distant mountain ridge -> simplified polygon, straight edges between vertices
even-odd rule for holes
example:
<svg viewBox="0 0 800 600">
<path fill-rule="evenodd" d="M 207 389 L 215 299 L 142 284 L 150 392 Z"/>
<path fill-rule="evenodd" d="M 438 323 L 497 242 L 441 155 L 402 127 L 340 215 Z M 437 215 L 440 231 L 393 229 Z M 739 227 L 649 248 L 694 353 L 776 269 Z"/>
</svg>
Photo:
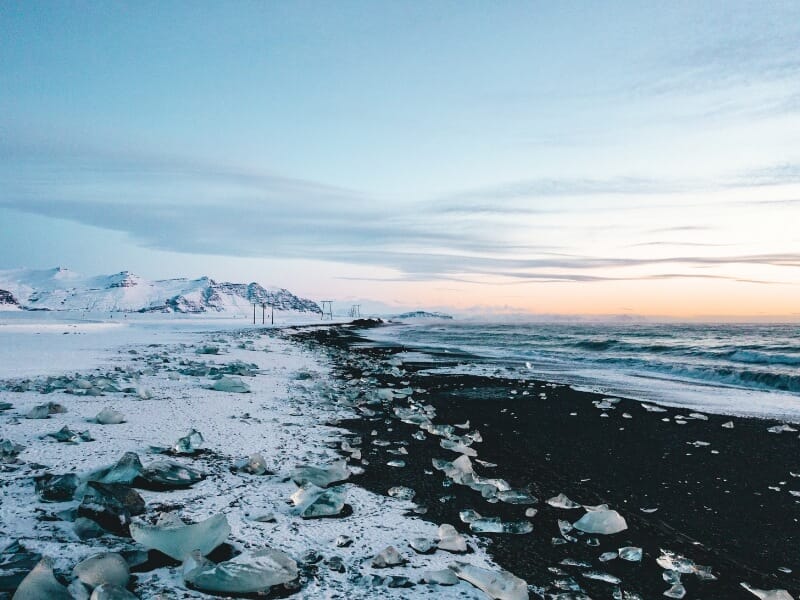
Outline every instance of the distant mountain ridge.
<svg viewBox="0 0 800 600">
<path fill-rule="evenodd" d="M 21 269 L 0 271 L 0 309 L 10 310 L 21 309 L 25 310 L 121 312 L 169 312 L 182 313 L 229 312 L 238 314 L 252 309 L 252 303 L 264 304 L 277 310 L 321 314 L 321 309 L 314 301 L 296 296 L 287 289 L 274 287 L 266 288 L 256 282 L 246 283 L 218 282 L 208 277 L 189 279 L 184 278 L 150 281 L 126 270 L 112 275 L 85 276 L 61 267 L 44 270 Z"/>
<path fill-rule="evenodd" d="M 444 313 L 428 311 L 418 310 L 395 315 L 393 318 L 402 320 L 419 319 L 432 319 L 453 320 L 452 316 Z"/>
</svg>

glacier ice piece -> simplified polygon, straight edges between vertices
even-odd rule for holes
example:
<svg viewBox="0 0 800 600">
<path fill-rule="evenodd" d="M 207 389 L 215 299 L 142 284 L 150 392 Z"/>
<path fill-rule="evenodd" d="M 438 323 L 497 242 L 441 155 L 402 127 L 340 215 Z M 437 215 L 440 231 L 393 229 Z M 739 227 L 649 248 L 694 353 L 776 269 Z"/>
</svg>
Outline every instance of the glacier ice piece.
<svg viewBox="0 0 800 600">
<path fill-rule="evenodd" d="M 7 439 L 0 439 L 0 463 L 10 463 L 16 461 L 18 455 L 26 448 Z"/>
<path fill-rule="evenodd" d="M 72 600 L 72 596 L 68 591 L 55 577 L 53 572 L 51 559 L 47 558 L 42 558 L 39 562 L 22 581 L 14 594 L 13 600 Z"/>
<path fill-rule="evenodd" d="M 63 502 L 72 500 L 80 483 L 78 476 L 72 473 L 61 475 L 45 474 L 34 478 L 35 490 L 37 494 L 43 502 Z"/>
<path fill-rule="evenodd" d="M 451 524 L 442 524 L 438 529 L 437 535 L 438 539 L 438 549 L 454 553 L 464 553 L 468 551 L 466 540 Z"/>
<path fill-rule="evenodd" d="M 494 571 L 478 567 L 468 563 L 456 562 L 448 568 L 453 570 L 457 577 L 467 582 L 481 590 L 494 600 L 529 600 L 529 595 L 526 582 L 510 573 L 502 570 Z"/>
<path fill-rule="evenodd" d="M 732 421 L 727 421 L 721 425 L 722 428 L 731 429 L 735 428 L 734 427 L 734 422 Z"/>
<path fill-rule="evenodd" d="M 204 438 L 200 432 L 193 428 L 192 428 L 187 435 L 180 438 L 175 442 L 171 448 L 172 452 L 176 454 L 193 454 L 203 446 Z"/>
<path fill-rule="evenodd" d="M 538 510 L 534 508 L 527 508 L 525 511 L 525 517 L 531 518 L 535 516 L 537 514 Z"/>
<path fill-rule="evenodd" d="M 335 462 L 329 466 L 325 467 L 307 465 L 296 467 L 291 473 L 291 478 L 297 485 L 301 486 L 309 484 L 324 488 L 332 484 L 346 480 L 351 476 L 345 460 L 341 460 Z"/>
<path fill-rule="evenodd" d="M 624 518 L 616 510 L 596 510 L 589 511 L 580 519 L 573 524 L 575 528 L 587 533 L 608 535 L 618 533 L 628 528 Z"/>
<path fill-rule="evenodd" d="M 107 530 L 122 535 L 127 535 L 132 516 L 143 514 L 145 510 L 145 503 L 141 496 L 133 489 L 121 484 L 106 484 L 90 481 L 87 485 L 86 492 L 77 510 L 77 515 L 94 521 Z"/>
<path fill-rule="evenodd" d="M 389 496 L 402 500 L 409 501 L 413 500 L 415 495 L 415 491 L 411 488 L 403 486 L 397 486 L 389 488 L 388 492 L 387 492 Z"/>
<path fill-rule="evenodd" d="M 141 474 L 143 467 L 141 462 L 137 454 L 132 452 L 126 452 L 115 464 L 90 475 L 90 479 L 96 480 L 102 483 L 116 483 L 129 485 Z"/>
<path fill-rule="evenodd" d="M 96 415 L 95 420 L 98 424 L 107 425 L 124 423 L 125 419 L 124 414 L 110 407 L 105 407 Z"/>
<path fill-rule="evenodd" d="M 785 432 L 797 432 L 797 429 L 787 424 L 783 424 L 779 425 L 773 426 L 767 429 L 768 432 L 773 433 L 779 434 Z"/>
<path fill-rule="evenodd" d="M 250 387 L 238 377 L 228 376 L 224 376 L 212 385 L 212 389 L 217 391 L 237 393 L 246 393 L 250 392 Z"/>
<path fill-rule="evenodd" d="M 377 568 L 384 568 L 402 565 L 408 561 L 392 546 L 388 546 L 377 554 L 372 561 L 372 567 Z"/>
<path fill-rule="evenodd" d="M 273 586 L 285 584 L 298 578 L 298 564 L 286 554 L 274 549 L 267 548 L 250 553 L 243 553 L 228 561 L 216 564 L 204 558 L 200 552 L 192 552 L 183 563 L 183 578 L 190 587 L 207 592 L 227 594 L 255 594 L 268 592 Z"/>
<path fill-rule="evenodd" d="M 616 585 L 620 584 L 621 580 L 617 577 L 608 573 L 603 572 L 594 570 L 582 572 L 582 576 L 588 579 L 600 581 Z"/>
<path fill-rule="evenodd" d="M 423 571 L 421 578 L 422 583 L 448 586 L 457 584 L 459 579 L 451 569 L 440 569 L 442 570 L 427 571 Z"/>
<path fill-rule="evenodd" d="M 670 598 L 680 599 L 684 598 L 686 594 L 686 590 L 684 586 L 680 583 L 675 583 L 667 590 L 663 594 L 663 596 Z"/>
<path fill-rule="evenodd" d="M 82 582 L 93 589 L 105 583 L 116 585 L 123 588 L 127 585 L 130 578 L 130 569 L 124 558 L 118 553 L 104 552 L 90 556 L 76 565 L 73 570 L 73 574 Z"/>
<path fill-rule="evenodd" d="M 148 487 L 156 489 L 172 489 L 189 487 L 205 478 L 205 474 L 192 468 L 177 462 L 168 460 L 156 460 L 144 467 L 140 475 L 140 481 Z"/>
<path fill-rule="evenodd" d="M 239 471 L 249 473 L 255 475 L 262 475 L 267 474 L 268 471 L 265 459 L 263 457 L 260 453 L 254 453 L 245 460 L 240 461 L 236 463 L 236 466 Z"/>
<path fill-rule="evenodd" d="M 138 600 L 136 596 L 123 587 L 108 583 L 104 583 L 94 589 L 89 600 Z"/>
<path fill-rule="evenodd" d="M 87 431 L 77 432 L 73 431 L 66 425 L 57 431 L 52 433 L 46 434 L 45 437 L 51 437 L 60 442 L 70 443 L 75 444 L 84 441 L 94 441 L 88 430 Z"/>
<path fill-rule="evenodd" d="M 406 464 L 404 460 L 397 459 L 387 461 L 387 466 L 389 466 L 397 468 L 402 468 L 406 466 Z"/>
<path fill-rule="evenodd" d="M 739 584 L 746 590 L 761 600 L 794 600 L 788 591 L 782 589 L 768 590 L 763 590 L 752 587 L 748 583 L 744 582 Z"/>
<path fill-rule="evenodd" d="M 461 442 L 457 442 L 443 437 L 440 441 L 440 446 L 444 449 L 453 451 L 467 456 L 474 457 L 478 456 L 477 451 Z"/>
<path fill-rule="evenodd" d="M 610 552 L 605 552 L 600 555 L 598 559 L 601 562 L 607 562 L 618 558 L 618 552 L 614 551 L 608 551 Z"/>
<path fill-rule="evenodd" d="M 437 542 L 430 538 L 416 537 L 409 540 L 409 546 L 416 552 L 422 554 L 428 554 L 436 550 Z"/>
<path fill-rule="evenodd" d="M 131 523 L 130 528 L 131 537 L 136 541 L 147 548 L 158 550 L 176 560 L 182 561 L 191 554 L 194 550 L 198 550 L 202 555 L 206 555 L 225 541 L 231 531 L 225 514 L 217 514 L 203 521 L 189 525 L 170 523 L 163 525 L 151 525 L 143 523 Z"/>
<path fill-rule="evenodd" d="M 470 522 L 470 528 L 473 532 L 480 533 L 526 534 L 532 532 L 533 528 L 532 524 L 527 521 L 503 521 L 498 517 L 488 517 L 486 518 L 479 518 Z"/>
<path fill-rule="evenodd" d="M 312 484 L 308 484 L 299 488 L 290 498 L 302 518 L 311 518 L 330 517 L 339 515 L 344 509 L 347 491 L 343 485 L 325 489 Z"/>
<path fill-rule="evenodd" d="M 35 406 L 28 411 L 25 416 L 26 419 L 48 419 L 50 415 L 49 404 L 43 404 Z"/>
<path fill-rule="evenodd" d="M 618 548 L 618 553 L 620 558 L 627 561 L 634 562 L 638 562 L 642 560 L 643 553 L 641 548 L 637 547 L 629 546 Z"/>
<path fill-rule="evenodd" d="M 562 493 L 561 493 L 556 496 L 551 498 L 546 501 L 548 505 L 556 508 L 567 509 L 572 509 L 579 508 L 582 506 L 580 504 L 576 503 L 570 499 Z"/>
<path fill-rule="evenodd" d="M 538 499 L 526 491 L 520 490 L 498 490 L 496 497 L 501 501 L 510 504 L 534 504 L 538 502 Z"/>
<path fill-rule="evenodd" d="M 84 540 L 100 537 L 106 532 L 99 524 L 92 520 L 84 517 L 77 517 L 73 524 L 73 530 L 75 534 L 79 539 Z"/>
</svg>

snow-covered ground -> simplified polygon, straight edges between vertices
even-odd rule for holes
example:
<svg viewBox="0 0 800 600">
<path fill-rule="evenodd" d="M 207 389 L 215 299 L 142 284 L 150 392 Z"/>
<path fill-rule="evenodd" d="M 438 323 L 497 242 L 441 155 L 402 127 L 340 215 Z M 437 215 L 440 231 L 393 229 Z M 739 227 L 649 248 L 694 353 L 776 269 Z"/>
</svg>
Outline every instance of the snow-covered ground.
<svg viewBox="0 0 800 600">
<path fill-rule="evenodd" d="M 151 446 L 167 447 L 193 428 L 203 433 L 206 453 L 174 459 L 205 471 L 209 477 L 187 489 L 162 492 L 140 491 L 147 504 L 147 518 L 171 510 L 186 521 L 198 521 L 218 513 L 225 514 L 232 528 L 227 542 L 238 550 L 255 550 L 267 546 L 284 551 L 301 563 L 309 551 L 317 551 L 323 558 L 296 596 L 305 598 L 428 597 L 447 598 L 486 597 L 463 581 L 452 587 L 419 585 L 404 590 L 369 584 L 363 576 L 402 575 L 417 583 L 424 570 L 444 568 L 457 558 L 482 567 L 497 569 L 474 539 L 468 540 L 477 551 L 459 558 L 441 550 L 429 555 L 416 554 L 407 543 L 412 537 L 435 537 L 437 526 L 406 514 L 413 503 L 371 493 L 359 487 L 357 474 L 345 483 L 352 516 L 305 520 L 296 515 L 288 499 L 298 488 L 287 475 L 299 464 L 327 465 L 342 457 L 336 451 L 346 432 L 328 423 L 355 416 L 350 407 L 335 401 L 337 391 L 331 384 L 326 359 L 293 342 L 288 332 L 259 330 L 245 320 L 146 318 L 125 320 L 87 321 L 36 313 L 19 313 L 0 319 L 0 388 L 48 375 L 95 376 L 108 373 L 120 384 L 131 385 L 137 392 L 86 396 L 56 392 L 44 395 L 36 391 L 0 391 L 0 401 L 14 405 L 0 414 L 0 437 L 25 446 L 18 458 L 22 464 L 0 470 L 0 548 L 18 539 L 29 549 L 54 558 L 57 573 L 68 574 L 78 561 L 94 553 L 135 548 L 131 539 L 109 536 L 81 542 L 69 521 L 44 517 L 75 506 L 77 502 L 45 504 L 36 495 L 32 476 L 45 472 L 82 474 L 116 462 L 124 452 L 136 452 L 145 465 L 160 457 Z M 258 366 L 258 375 L 244 378 L 252 393 L 214 392 L 210 378 L 177 373 L 200 363 L 223 365 L 237 361 Z M 208 597 L 186 589 L 179 568 L 163 567 L 137 575 L 136 594 L 142 598 Z M 371 567 L 372 557 L 391 544 L 409 561 L 407 566 L 376 570 Z M 233 462 L 258 452 L 274 475 L 249 475 L 232 470 Z M 75 431 L 89 430 L 95 441 L 71 444 L 41 437 L 66 426 Z M 30 408 L 50 401 L 62 404 L 67 410 L 44 419 L 25 419 Z M 125 423 L 101 426 L 91 421 L 106 406 L 124 413 Z M 335 555 L 344 560 L 345 574 L 327 567 L 327 561 Z M 349 547 L 337 547 L 336 538 L 345 534 L 354 540 Z M 204 345 L 218 347 L 219 354 L 197 354 Z M 274 523 L 252 520 L 266 513 L 274 513 Z"/>
</svg>

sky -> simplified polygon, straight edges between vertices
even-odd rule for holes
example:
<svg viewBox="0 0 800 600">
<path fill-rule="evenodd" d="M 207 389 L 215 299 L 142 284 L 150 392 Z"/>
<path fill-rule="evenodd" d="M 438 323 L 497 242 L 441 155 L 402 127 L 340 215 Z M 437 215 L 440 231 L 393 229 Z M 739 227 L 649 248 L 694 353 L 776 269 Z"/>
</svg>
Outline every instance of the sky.
<svg viewBox="0 0 800 600">
<path fill-rule="evenodd" d="M 775 1 L 571 2 L 304 2 L 46 2 L 9 0 L 0 3 L 0 268 L 65 266 L 90 275 L 130 270 L 150 279 L 200 276 L 284 286 L 305 297 L 479 313 L 510 313 L 795 317 L 800 314 L 800 3 Z"/>
</svg>

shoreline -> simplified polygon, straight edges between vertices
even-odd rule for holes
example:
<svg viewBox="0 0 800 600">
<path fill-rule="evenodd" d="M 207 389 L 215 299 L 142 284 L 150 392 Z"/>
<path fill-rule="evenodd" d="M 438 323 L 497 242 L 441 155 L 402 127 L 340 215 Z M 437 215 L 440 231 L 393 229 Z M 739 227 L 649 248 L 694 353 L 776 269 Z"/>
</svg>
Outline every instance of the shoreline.
<svg viewBox="0 0 800 600">
<path fill-rule="evenodd" d="M 502 377 L 432 374 L 425 370 L 442 363 L 403 362 L 400 376 L 377 376 L 376 386 L 423 388 L 428 392 L 418 399 L 436 408 L 437 422 L 455 424 L 468 420 L 479 429 L 484 441 L 474 444 L 479 459 L 498 465 L 491 469 L 475 467 L 482 475 L 505 478 L 514 486 L 526 487 L 539 498 L 531 535 L 481 534 L 484 547 L 501 566 L 551 594 L 570 577 L 594 598 L 611 597 L 613 585 L 584 577 L 587 570 L 563 565 L 564 558 L 584 562 L 621 580 L 622 590 L 658 598 L 668 587 L 656 562 L 662 548 L 686 556 L 699 565 L 709 566 L 717 581 L 703 581 L 689 574 L 682 579 L 689 597 L 752 599 L 739 582 L 765 589 L 782 588 L 794 593 L 800 588 L 796 550 L 798 540 L 799 498 L 790 492 L 800 489 L 800 479 L 794 479 L 797 433 L 768 433 L 780 420 L 712 415 L 689 416 L 690 411 L 660 406 L 650 413 L 640 401 L 620 399 L 608 410 L 595 406 L 605 396 L 542 381 L 506 379 Z M 384 494 L 391 484 L 411 487 L 428 511 L 422 518 L 451 523 L 467 534 L 470 528 L 459 520 L 459 511 L 472 508 L 485 516 L 522 519 L 520 507 L 487 503 L 473 490 L 452 484 L 430 465 L 434 458 L 454 459 L 458 454 L 442 449 L 435 435 L 419 441 L 412 436 L 419 428 L 392 417 L 389 403 L 373 417 L 340 422 L 354 433 L 408 446 L 405 469 L 385 466 L 392 457 L 382 445 L 369 448 L 370 464 L 360 482 L 370 490 Z M 334 373 L 344 380 L 357 377 L 367 361 L 384 362 L 409 348 L 366 341 L 349 327 L 335 332 L 310 329 L 300 335 L 308 344 L 327 347 L 338 367 Z M 607 503 L 626 518 L 629 528 L 621 534 L 600 537 L 600 546 L 587 546 L 583 540 L 554 545 L 552 539 L 564 539 L 556 523 L 559 519 L 573 522 L 583 511 L 551 508 L 543 500 L 561 493 L 586 506 Z M 597 562 L 601 553 L 630 545 L 644 548 L 644 558 L 638 565 L 619 560 Z M 744 463 L 751 473 L 745 481 L 740 474 Z"/>
</svg>

